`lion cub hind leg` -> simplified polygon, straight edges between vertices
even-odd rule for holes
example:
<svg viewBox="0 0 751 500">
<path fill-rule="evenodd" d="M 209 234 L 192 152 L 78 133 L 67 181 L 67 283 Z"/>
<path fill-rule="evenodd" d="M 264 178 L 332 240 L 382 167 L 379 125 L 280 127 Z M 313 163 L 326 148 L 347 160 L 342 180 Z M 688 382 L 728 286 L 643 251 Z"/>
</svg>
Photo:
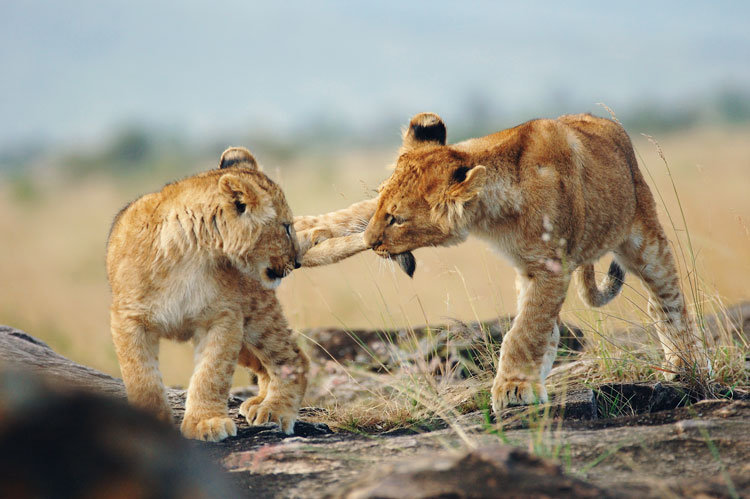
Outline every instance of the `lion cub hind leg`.
<svg viewBox="0 0 751 500">
<path fill-rule="evenodd" d="M 239 360 L 239 364 L 245 367 L 256 376 L 259 390 L 257 395 L 249 398 L 244 401 L 239 408 L 239 412 L 243 417 L 247 416 L 248 407 L 260 404 L 265 398 L 268 392 L 268 388 L 269 378 L 268 373 L 259 360 L 244 344 L 241 349 Z"/>
<path fill-rule="evenodd" d="M 653 224 L 636 223 L 629 238 L 617 250 L 617 255 L 629 271 L 639 276 L 649 292 L 648 313 L 654 322 L 666 361 L 665 377 L 669 380 L 677 376 L 689 380 L 710 369 L 707 359 L 703 354 L 700 340 L 688 315 L 683 294 L 680 287 L 680 281 L 668 239 L 657 221 Z"/>
<path fill-rule="evenodd" d="M 268 372 L 268 380 L 265 397 L 256 396 L 247 400 L 241 405 L 240 411 L 250 425 L 262 425 L 268 422 L 276 423 L 285 434 L 292 434 L 307 384 L 307 372 L 309 364 L 307 357 L 289 336 L 286 342 L 275 342 L 276 346 L 270 349 L 265 348 L 252 348 Z"/>
<path fill-rule="evenodd" d="M 227 400 L 232 378 L 238 358 L 243 335 L 241 315 L 228 313 L 217 318 L 205 334 L 197 341 L 197 365 L 189 383 L 185 409 L 185 416 L 181 425 L 181 431 L 185 437 L 208 441 L 220 441 L 228 437 L 236 435 L 236 426 L 228 414 Z"/>
<path fill-rule="evenodd" d="M 257 333 L 257 340 L 251 343 L 245 343 L 245 348 L 251 352 L 263 368 L 259 373 L 259 392 L 263 390 L 260 380 L 264 380 L 265 394 L 250 398 L 242 404 L 240 411 L 250 425 L 262 425 L 268 422 L 277 423 L 282 431 L 292 435 L 297 417 L 307 385 L 308 359 L 296 343 L 286 323 L 279 307 L 275 307 L 270 317 L 254 326 Z M 271 293 L 270 297 L 277 304 L 276 297 Z"/>
<path fill-rule="evenodd" d="M 505 336 L 501 345 L 499 366 L 491 392 L 492 408 L 497 412 L 508 406 L 547 402 L 547 394 L 544 384 L 544 379 L 554 359 L 559 335 L 557 324 L 558 314 L 564 300 L 570 279 L 570 275 L 566 273 L 556 273 L 545 270 L 535 270 L 533 276 L 527 280 L 522 277 L 519 300 L 520 309 L 511 329 Z"/>
<path fill-rule="evenodd" d="M 111 314 L 111 327 L 113 341 L 130 403 L 137 407 L 147 410 L 162 420 L 172 424 L 173 418 L 171 408 L 167 400 L 166 395 L 158 365 L 159 337 L 146 330 L 142 323 L 137 319 L 125 317 L 114 309 Z"/>
</svg>

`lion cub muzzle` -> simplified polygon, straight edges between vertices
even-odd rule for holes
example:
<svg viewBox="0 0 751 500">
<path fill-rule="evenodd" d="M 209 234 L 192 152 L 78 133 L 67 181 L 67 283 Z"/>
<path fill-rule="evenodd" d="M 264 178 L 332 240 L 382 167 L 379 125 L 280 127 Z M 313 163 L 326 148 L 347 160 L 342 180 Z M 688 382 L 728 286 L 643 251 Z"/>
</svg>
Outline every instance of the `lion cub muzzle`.
<svg viewBox="0 0 751 500">
<path fill-rule="evenodd" d="M 268 263 L 261 269 L 259 269 L 262 284 L 267 288 L 275 289 L 280 284 L 282 279 L 291 273 L 295 269 L 301 267 L 301 265 L 296 257 L 292 259 L 287 259 L 283 257 L 271 257 Z"/>
<path fill-rule="evenodd" d="M 370 222 L 365 231 L 364 236 L 365 244 L 370 248 L 378 255 L 383 258 L 396 261 L 400 267 L 410 278 L 413 277 L 416 267 L 416 261 L 411 251 L 405 251 L 398 253 L 391 253 L 388 248 L 388 245 L 384 243 L 386 236 L 386 226 L 375 221 L 375 216 Z"/>
</svg>

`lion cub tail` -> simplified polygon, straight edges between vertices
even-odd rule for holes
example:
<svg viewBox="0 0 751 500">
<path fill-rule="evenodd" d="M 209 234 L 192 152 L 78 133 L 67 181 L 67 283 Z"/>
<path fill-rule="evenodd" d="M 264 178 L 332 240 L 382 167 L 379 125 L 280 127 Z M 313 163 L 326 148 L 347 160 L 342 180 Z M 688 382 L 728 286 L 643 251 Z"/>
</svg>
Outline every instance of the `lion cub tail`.
<svg viewBox="0 0 751 500">
<path fill-rule="evenodd" d="M 616 297 L 620 291 L 624 282 L 625 272 L 614 260 L 610 265 L 607 276 L 602 281 L 598 287 L 595 280 L 594 271 L 594 265 L 591 263 L 583 265 L 577 269 L 578 290 L 580 298 L 588 305 L 594 307 L 600 307 L 606 304 Z"/>
</svg>

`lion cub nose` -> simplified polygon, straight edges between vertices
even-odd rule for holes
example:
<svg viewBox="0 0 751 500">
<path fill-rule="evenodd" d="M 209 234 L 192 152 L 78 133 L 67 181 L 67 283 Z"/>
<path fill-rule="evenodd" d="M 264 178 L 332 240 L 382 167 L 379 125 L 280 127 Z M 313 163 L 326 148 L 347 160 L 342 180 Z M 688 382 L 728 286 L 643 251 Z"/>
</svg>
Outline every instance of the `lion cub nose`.
<svg viewBox="0 0 751 500">
<path fill-rule="evenodd" d="M 381 238 L 377 236 L 374 236 L 373 234 L 366 231 L 365 235 L 364 236 L 365 244 L 370 248 L 374 248 L 382 244 Z"/>
</svg>

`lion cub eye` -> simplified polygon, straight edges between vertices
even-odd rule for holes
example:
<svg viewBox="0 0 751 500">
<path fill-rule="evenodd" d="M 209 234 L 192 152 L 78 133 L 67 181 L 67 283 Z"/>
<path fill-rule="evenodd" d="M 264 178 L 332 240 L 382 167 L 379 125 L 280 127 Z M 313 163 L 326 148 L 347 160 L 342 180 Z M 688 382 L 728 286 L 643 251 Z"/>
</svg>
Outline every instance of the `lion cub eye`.
<svg viewBox="0 0 751 500">
<path fill-rule="evenodd" d="M 235 206 L 239 215 L 245 212 L 246 208 L 246 204 L 241 202 L 242 201 L 235 201 Z"/>
<path fill-rule="evenodd" d="M 291 232 L 291 224 L 289 223 L 283 223 L 287 236 L 290 238 L 292 237 Z"/>
<path fill-rule="evenodd" d="M 395 215 L 389 215 L 388 224 L 390 226 L 396 224 L 396 225 L 400 225 L 404 223 L 405 219 L 402 217 Z"/>
</svg>

